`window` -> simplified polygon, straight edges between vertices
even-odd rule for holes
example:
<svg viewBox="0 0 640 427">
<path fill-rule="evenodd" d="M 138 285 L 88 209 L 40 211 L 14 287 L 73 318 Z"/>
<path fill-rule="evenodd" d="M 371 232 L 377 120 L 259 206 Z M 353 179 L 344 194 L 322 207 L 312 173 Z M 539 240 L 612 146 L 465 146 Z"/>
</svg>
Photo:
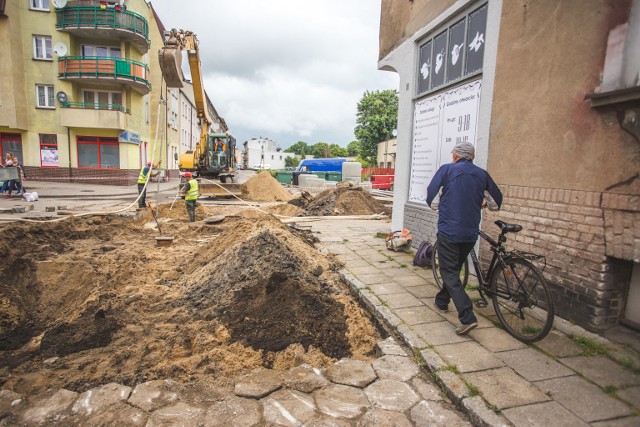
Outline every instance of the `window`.
<svg viewBox="0 0 640 427">
<path fill-rule="evenodd" d="M 417 86 L 418 95 L 453 83 L 473 74 L 482 71 L 488 6 L 486 4 L 451 24 L 431 38 L 427 39 L 419 48 L 418 82 Z"/>
<path fill-rule="evenodd" d="M 36 89 L 37 105 L 38 108 L 55 108 L 54 101 L 54 89 L 53 85 L 36 85 Z"/>
<path fill-rule="evenodd" d="M 21 138 L 21 134 L 12 134 L 2 133 L 0 136 L 1 145 L 0 146 L 1 150 L 0 155 L 4 158 L 5 153 L 9 152 L 18 158 L 20 164 L 23 164 L 22 145 Z"/>
<path fill-rule="evenodd" d="M 121 51 L 120 47 L 101 46 L 89 45 L 82 45 L 82 56 L 95 56 L 102 57 L 121 58 Z"/>
<path fill-rule="evenodd" d="M 33 36 L 33 46 L 34 52 L 33 54 L 35 59 L 39 59 L 52 60 L 52 38 L 49 36 Z"/>
<path fill-rule="evenodd" d="M 97 137 L 79 136 L 77 140 L 78 158 L 78 168 L 85 168 L 114 169 L 119 169 L 119 147 L 118 138 L 110 137 Z"/>
<path fill-rule="evenodd" d="M 50 0 L 30 0 L 30 9 L 35 10 L 41 10 L 48 11 L 50 10 L 49 1 Z"/>
<path fill-rule="evenodd" d="M 106 109 L 111 110 L 118 110 L 123 111 L 124 109 L 122 102 L 122 92 L 101 91 L 85 90 L 83 92 L 83 100 L 85 108 Z"/>
<path fill-rule="evenodd" d="M 40 147 L 41 167 L 58 167 L 59 165 L 58 155 L 57 138 L 57 134 L 40 134 Z"/>
</svg>

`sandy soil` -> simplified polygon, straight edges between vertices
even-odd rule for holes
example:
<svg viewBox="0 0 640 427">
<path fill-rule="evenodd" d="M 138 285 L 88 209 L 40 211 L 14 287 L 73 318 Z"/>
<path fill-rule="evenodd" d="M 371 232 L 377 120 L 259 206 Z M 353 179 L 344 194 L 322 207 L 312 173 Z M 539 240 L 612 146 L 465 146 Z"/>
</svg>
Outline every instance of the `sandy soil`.
<svg viewBox="0 0 640 427">
<path fill-rule="evenodd" d="M 150 210 L 141 211 L 133 219 L 119 216 L 74 218 L 63 222 L 40 224 L 11 224 L 0 228 L 1 285 L 0 290 L 0 387 L 24 394 L 38 393 L 52 387 L 81 391 L 110 382 L 131 385 L 150 380 L 170 378 L 183 381 L 222 381 L 261 366 L 284 370 L 305 363 L 319 368 L 345 356 L 363 360 L 373 357 L 374 345 L 381 337 L 370 317 L 351 296 L 336 271 L 341 267 L 333 257 L 321 254 L 313 245 L 315 238 L 309 233 L 286 226 L 270 214 L 244 207 L 198 205 L 196 215 L 198 222 L 189 224 L 183 201 L 159 206 L 158 219 L 163 235 L 175 238 L 169 247 L 156 246 L 159 233 Z M 379 205 L 368 193 L 349 189 L 334 189 L 313 198 L 304 197 L 299 206 L 286 203 L 265 208 L 280 215 L 380 213 Z M 269 200 L 288 199 L 289 193 L 268 174 L 262 173 L 245 184 L 249 196 L 253 191 Z M 226 215 L 223 221 L 209 226 L 202 220 L 213 215 Z"/>
</svg>

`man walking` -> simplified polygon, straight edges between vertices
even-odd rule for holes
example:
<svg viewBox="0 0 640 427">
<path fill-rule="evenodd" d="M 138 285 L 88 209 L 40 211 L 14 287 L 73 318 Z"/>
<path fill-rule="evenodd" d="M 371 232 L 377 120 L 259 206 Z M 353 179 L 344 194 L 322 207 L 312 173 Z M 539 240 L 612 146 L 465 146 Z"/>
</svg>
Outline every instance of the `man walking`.
<svg viewBox="0 0 640 427">
<path fill-rule="evenodd" d="M 199 195 L 198 185 L 198 181 L 196 179 L 192 178 L 192 174 L 189 172 L 185 172 L 184 176 L 187 181 L 183 188 L 186 193 L 185 198 L 185 204 L 187 213 L 191 222 L 195 222 L 196 214 L 197 199 Z"/>
<path fill-rule="evenodd" d="M 145 187 L 148 180 L 149 174 L 152 164 L 152 162 L 147 162 L 146 166 L 141 169 L 137 183 L 139 196 L 138 200 L 139 208 L 146 208 L 146 189 Z M 151 176 L 154 177 L 158 175 L 158 171 L 157 170 L 153 172 L 152 171 Z M 156 169 L 160 166 L 162 160 L 159 160 L 157 166 L 154 165 L 153 168 Z"/>
<path fill-rule="evenodd" d="M 451 298 L 456 308 L 461 325 L 456 328 L 456 334 L 463 335 L 479 325 L 473 312 L 472 303 L 465 291 L 460 280 L 460 270 L 465 260 L 477 241 L 482 209 L 489 202 L 490 210 L 498 210 L 502 202 L 502 194 L 488 172 L 474 165 L 475 150 L 473 145 L 467 142 L 456 144 L 452 152 L 452 163 L 441 166 L 434 176 L 427 189 L 427 203 L 431 206 L 440 191 L 437 240 L 440 272 L 444 285 L 435 298 L 435 305 L 439 311 L 446 312 Z"/>
</svg>

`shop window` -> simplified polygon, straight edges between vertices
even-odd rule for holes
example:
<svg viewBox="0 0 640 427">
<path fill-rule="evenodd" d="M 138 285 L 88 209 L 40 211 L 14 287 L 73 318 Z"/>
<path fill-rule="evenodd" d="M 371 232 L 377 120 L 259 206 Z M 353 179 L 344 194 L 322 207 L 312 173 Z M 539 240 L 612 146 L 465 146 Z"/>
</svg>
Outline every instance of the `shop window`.
<svg viewBox="0 0 640 427">
<path fill-rule="evenodd" d="M 34 10 L 38 10 L 49 11 L 50 9 L 49 0 L 29 0 L 30 2 L 30 9 Z"/>
<path fill-rule="evenodd" d="M 36 85 L 36 100 L 37 104 L 36 104 L 38 108 L 55 108 L 54 99 L 54 85 Z"/>
<path fill-rule="evenodd" d="M 23 164 L 23 158 L 21 136 L 20 134 L 12 134 L 2 133 L 0 136 L 0 146 L 1 150 L 0 155 L 3 160 L 6 152 L 10 152 L 14 156 L 18 158 L 20 164 Z"/>
<path fill-rule="evenodd" d="M 77 138 L 78 158 L 78 168 L 85 168 L 114 169 L 119 169 L 119 144 L 117 138 L 103 137 L 93 137 L 81 136 Z"/>
<path fill-rule="evenodd" d="M 52 60 L 52 38 L 49 36 L 33 36 L 33 54 L 35 59 L 48 60 Z"/>
<path fill-rule="evenodd" d="M 57 138 L 57 134 L 40 134 L 40 149 L 41 167 L 58 167 L 59 165 L 58 151 Z"/>
<path fill-rule="evenodd" d="M 451 24 L 421 44 L 419 50 L 418 79 L 417 90 L 419 95 L 458 82 L 466 77 L 482 71 L 483 63 L 488 3 L 456 20 Z"/>
</svg>

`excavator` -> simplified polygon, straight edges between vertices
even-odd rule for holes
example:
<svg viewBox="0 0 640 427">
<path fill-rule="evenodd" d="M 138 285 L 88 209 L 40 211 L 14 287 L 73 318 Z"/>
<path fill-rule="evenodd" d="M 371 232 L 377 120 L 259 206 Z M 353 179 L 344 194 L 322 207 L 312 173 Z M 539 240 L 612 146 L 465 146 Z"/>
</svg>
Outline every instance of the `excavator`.
<svg viewBox="0 0 640 427">
<path fill-rule="evenodd" d="M 199 181 L 199 190 L 201 196 L 216 196 L 238 194 L 240 190 L 237 180 L 237 170 L 235 158 L 236 140 L 229 132 L 224 123 L 224 133 L 211 133 L 211 119 L 207 106 L 207 100 L 203 84 L 199 46 L 199 42 L 196 35 L 190 31 L 173 29 L 165 35 L 165 44 L 158 52 L 160 66 L 164 80 L 169 88 L 183 88 L 182 59 L 182 52 L 186 50 L 190 68 L 197 114 L 201 129 L 199 141 L 194 150 L 181 154 L 178 161 L 178 165 L 181 172 L 191 172 Z M 219 181 L 214 184 L 213 180 Z"/>
</svg>

